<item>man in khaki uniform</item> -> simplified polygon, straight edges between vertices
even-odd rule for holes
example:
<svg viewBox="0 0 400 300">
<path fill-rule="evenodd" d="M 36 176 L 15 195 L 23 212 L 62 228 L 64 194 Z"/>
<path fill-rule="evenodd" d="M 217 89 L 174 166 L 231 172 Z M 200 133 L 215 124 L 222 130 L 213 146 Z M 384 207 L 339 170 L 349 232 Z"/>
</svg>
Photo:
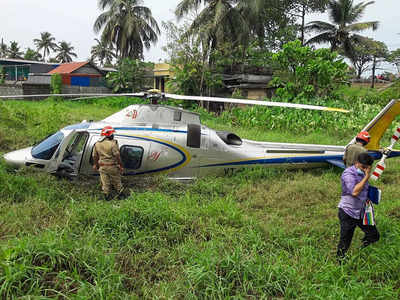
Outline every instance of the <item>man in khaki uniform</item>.
<svg viewBox="0 0 400 300">
<path fill-rule="evenodd" d="M 343 160 L 347 168 L 351 166 L 356 162 L 359 155 L 360 154 L 367 151 L 364 147 L 368 144 L 370 140 L 370 136 L 368 132 L 366 131 L 361 131 L 356 137 L 356 143 L 350 145 L 346 147 L 345 152 L 343 158 Z"/>
<path fill-rule="evenodd" d="M 101 130 L 101 135 L 103 139 L 97 142 L 94 147 L 92 156 L 94 162 L 93 169 L 99 171 L 102 188 L 106 200 L 110 200 L 112 198 L 111 193 L 112 188 L 114 188 L 119 196 L 121 194 L 123 189 L 121 181 L 121 174 L 123 170 L 122 162 L 121 161 L 118 143 L 114 138 L 113 132 L 114 134 L 115 130 L 110 126 L 106 126 Z"/>
</svg>

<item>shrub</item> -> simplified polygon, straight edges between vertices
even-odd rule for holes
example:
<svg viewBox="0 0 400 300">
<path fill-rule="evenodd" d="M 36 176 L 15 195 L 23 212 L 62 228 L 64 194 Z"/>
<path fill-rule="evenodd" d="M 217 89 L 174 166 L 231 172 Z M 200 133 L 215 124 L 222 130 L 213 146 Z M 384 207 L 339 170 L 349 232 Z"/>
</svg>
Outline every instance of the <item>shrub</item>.
<svg viewBox="0 0 400 300">
<path fill-rule="evenodd" d="M 52 94 L 61 94 L 62 80 L 62 78 L 60 74 L 52 74 L 51 79 L 51 86 Z"/>
<path fill-rule="evenodd" d="M 3 66 L 0 66 L 0 84 L 4 84 L 5 82 L 5 70 Z"/>
<path fill-rule="evenodd" d="M 334 97 L 336 88 L 348 83 L 348 65 L 338 58 L 338 54 L 327 49 L 320 49 L 314 50 L 307 46 L 301 46 L 300 41 L 294 41 L 284 45 L 281 51 L 273 55 L 272 60 L 276 69 L 274 77 L 270 85 L 277 87 L 277 96 L 288 100 L 292 100 L 298 97 L 303 98 L 325 97 L 326 96 Z"/>
</svg>

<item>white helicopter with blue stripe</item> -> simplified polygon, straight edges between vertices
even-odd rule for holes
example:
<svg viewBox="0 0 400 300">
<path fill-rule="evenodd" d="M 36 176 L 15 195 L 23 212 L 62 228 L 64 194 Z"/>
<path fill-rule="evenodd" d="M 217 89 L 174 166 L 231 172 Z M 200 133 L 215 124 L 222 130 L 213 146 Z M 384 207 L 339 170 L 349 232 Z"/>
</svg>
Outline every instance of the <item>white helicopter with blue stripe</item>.
<svg viewBox="0 0 400 300">
<path fill-rule="evenodd" d="M 118 141 L 125 176 L 144 176 L 162 173 L 167 173 L 168 177 L 181 180 L 190 179 L 211 174 L 226 174 L 237 168 L 260 166 L 267 167 L 309 168 L 331 165 L 344 167 L 342 159 L 346 146 L 261 142 L 243 139 L 231 132 L 213 130 L 201 124 L 199 115 L 179 108 L 154 104 L 139 104 L 130 106 L 98 122 L 84 122 L 63 128 L 34 146 L 11 152 L 4 155 L 5 162 L 13 167 L 31 166 L 53 174 L 71 177 L 99 175 L 92 167 L 92 153 L 94 145 L 99 139 L 101 128 L 110 124 L 115 130 L 114 138 Z M 372 139 L 366 148 L 376 160 L 382 157 L 379 141 L 391 123 L 400 112 L 400 100 L 393 100 L 363 129 L 370 133 Z M 165 94 L 161 96 L 176 99 L 222 102 L 291 107 L 305 109 L 315 109 L 329 111 L 345 111 L 340 109 L 298 104 L 223 98 L 186 96 Z M 390 149 L 390 153 L 386 152 L 386 157 L 400 156 L 400 151 Z M 152 99 L 159 99 L 161 95 L 152 93 L 146 95 Z M 131 96 L 147 96 L 143 93 L 137 94 L 125 94 Z M 110 96 L 89 94 L 88 97 Z"/>
</svg>

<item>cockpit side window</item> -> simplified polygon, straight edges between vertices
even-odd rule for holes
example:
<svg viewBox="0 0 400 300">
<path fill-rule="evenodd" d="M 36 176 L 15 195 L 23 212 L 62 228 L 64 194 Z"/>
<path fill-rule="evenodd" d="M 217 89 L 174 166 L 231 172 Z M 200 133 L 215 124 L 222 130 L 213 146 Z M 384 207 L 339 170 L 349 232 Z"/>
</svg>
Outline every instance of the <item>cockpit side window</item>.
<svg viewBox="0 0 400 300">
<path fill-rule="evenodd" d="M 32 157 L 39 159 L 48 160 L 50 160 L 54 153 L 57 149 L 64 137 L 64 134 L 60 131 L 58 131 L 58 132 L 52 135 L 41 142 L 32 148 L 31 153 Z"/>
<path fill-rule="evenodd" d="M 126 146 L 126 145 L 121 147 L 120 152 L 122 163 L 125 169 L 139 169 L 141 165 L 143 155 L 143 151 L 144 151 L 142 147 L 134 146 Z"/>
</svg>

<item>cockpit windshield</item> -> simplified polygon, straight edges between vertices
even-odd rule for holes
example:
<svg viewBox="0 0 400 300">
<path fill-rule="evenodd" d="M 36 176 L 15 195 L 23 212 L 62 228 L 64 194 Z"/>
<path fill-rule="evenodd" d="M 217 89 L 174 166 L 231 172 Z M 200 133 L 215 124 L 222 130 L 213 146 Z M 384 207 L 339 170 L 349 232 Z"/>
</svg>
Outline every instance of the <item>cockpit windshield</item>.
<svg viewBox="0 0 400 300">
<path fill-rule="evenodd" d="M 60 131 L 58 131 L 58 132 L 52 135 L 45 139 L 35 146 L 33 147 L 31 151 L 32 157 L 39 159 L 47 160 L 51 159 L 51 158 L 56 150 L 63 139 L 64 138 L 64 134 Z"/>
</svg>

